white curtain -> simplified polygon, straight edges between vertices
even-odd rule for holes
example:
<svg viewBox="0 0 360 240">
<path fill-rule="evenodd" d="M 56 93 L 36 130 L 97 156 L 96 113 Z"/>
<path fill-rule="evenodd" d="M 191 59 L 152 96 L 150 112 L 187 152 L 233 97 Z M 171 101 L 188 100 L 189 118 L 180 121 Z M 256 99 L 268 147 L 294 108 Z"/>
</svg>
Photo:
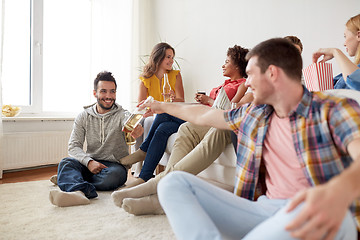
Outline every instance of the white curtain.
<svg viewBox="0 0 360 240">
<path fill-rule="evenodd" d="M 2 67 L 3 51 L 3 47 L 4 19 L 4 14 L 5 0 L 1 0 L 0 5 L 1 18 L 0 21 L 0 105 L 2 108 Z M 2 150 L 3 142 L 3 135 L 2 118 L 2 114 L 0 114 L 0 179 L 2 179 L 3 167 L 3 148 Z"/>
</svg>

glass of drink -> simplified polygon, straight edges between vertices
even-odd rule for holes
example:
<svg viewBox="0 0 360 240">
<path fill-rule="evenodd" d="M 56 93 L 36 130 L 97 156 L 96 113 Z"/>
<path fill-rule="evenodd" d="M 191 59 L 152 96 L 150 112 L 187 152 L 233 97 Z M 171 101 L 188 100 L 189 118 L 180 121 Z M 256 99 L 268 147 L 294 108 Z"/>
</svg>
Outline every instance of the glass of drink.
<svg viewBox="0 0 360 240">
<path fill-rule="evenodd" d="M 172 90 L 168 79 L 168 75 L 166 72 L 164 75 L 163 92 L 164 102 L 169 102 L 173 101 L 171 99 L 171 90 Z"/>
<path fill-rule="evenodd" d="M 143 117 L 143 115 L 146 111 L 146 109 L 141 109 L 141 111 L 138 107 L 134 112 L 130 114 L 130 115 L 125 122 L 123 127 L 122 130 L 123 131 L 129 133 L 131 133 L 136 127 L 142 119 Z M 148 103 L 153 101 L 155 99 L 151 96 L 149 96 L 144 102 L 144 103 Z"/>
<path fill-rule="evenodd" d="M 237 103 L 231 102 L 231 109 L 233 109 L 237 108 Z"/>
<path fill-rule="evenodd" d="M 133 137 L 132 137 L 130 132 L 124 132 L 125 134 L 125 140 L 127 145 L 134 145 L 136 143 L 136 139 Z"/>
</svg>

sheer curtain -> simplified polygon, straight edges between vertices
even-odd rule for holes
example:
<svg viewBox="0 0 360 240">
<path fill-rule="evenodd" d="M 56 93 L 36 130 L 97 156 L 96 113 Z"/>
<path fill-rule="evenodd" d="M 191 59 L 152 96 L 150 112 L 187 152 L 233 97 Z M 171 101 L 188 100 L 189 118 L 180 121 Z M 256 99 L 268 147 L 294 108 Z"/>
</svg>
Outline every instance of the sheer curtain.
<svg viewBox="0 0 360 240">
<path fill-rule="evenodd" d="M 0 21 L 0 105 L 2 108 L 2 64 L 3 42 L 3 38 L 4 14 L 5 0 L 1 0 L 0 5 L 1 18 Z M 2 114 L 0 114 L 0 179 L 2 179 L 3 167 L 3 148 L 2 150 L 3 142 L 3 135 L 2 118 Z"/>
</svg>

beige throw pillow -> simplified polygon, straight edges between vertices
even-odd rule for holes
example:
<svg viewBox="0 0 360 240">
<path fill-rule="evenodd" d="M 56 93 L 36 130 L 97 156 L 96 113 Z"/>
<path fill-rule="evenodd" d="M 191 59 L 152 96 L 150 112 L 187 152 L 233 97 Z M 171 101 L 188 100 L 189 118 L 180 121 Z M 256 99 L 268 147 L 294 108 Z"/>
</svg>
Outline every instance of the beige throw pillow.
<svg viewBox="0 0 360 240">
<path fill-rule="evenodd" d="M 216 98 L 212 107 L 218 109 L 220 109 L 227 110 L 231 108 L 231 104 L 229 99 L 223 87 L 220 90 L 220 91 Z"/>
</svg>

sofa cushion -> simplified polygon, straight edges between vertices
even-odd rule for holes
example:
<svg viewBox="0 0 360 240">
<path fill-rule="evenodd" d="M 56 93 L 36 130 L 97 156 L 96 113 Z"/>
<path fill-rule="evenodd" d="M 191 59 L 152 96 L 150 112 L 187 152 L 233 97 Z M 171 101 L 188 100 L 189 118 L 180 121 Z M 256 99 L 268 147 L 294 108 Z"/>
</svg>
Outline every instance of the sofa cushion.
<svg viewBox="0 0 360 240">
<path fill-rule="evenodd" d="M 228 145 L 221 154 L 218 159 L 215 160 L 215 163 L 217 163 L 221 165 L 231 167 L 235 167 L 237 162 L 233 160 L 236 159 L 236 154 L 234 148 L 232 144 L 228 144 Z M 164 155 L 160 161 L 159 164 L 165 166 L 166 166 L 168 158 L 170 155 L 175 141 L 178 133 L 174 133 L 169 137 Z"/>
<path fill-rule="evenodd" d="M 353 90 L 347 89 L 330 89 L 332 90 L 328 90 L 324 91 L 324 93 L 329 94 L 340 97 L 344 97 L 351 98 L 355 100 L 360 104 L 360 91 Z"/>
</svg>

